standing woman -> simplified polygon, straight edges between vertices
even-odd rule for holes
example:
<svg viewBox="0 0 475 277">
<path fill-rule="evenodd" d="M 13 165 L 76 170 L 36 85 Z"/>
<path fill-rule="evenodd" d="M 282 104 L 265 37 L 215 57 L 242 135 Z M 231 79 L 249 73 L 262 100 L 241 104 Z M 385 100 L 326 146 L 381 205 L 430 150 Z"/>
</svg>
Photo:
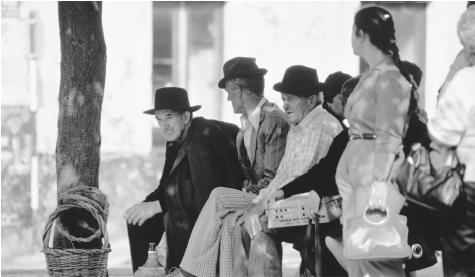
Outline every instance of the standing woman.
<svg viewBox="0 0 475 277">
<path fill-rule="evenodd" d="M 388 207 L 389 215 L 398 214 L 405 200 L 389 181 L 396 172 L 404 158 L 402 140 L 407 128 L 409 116 L 415 109 L 417 105 L 412 79 L 401 65 L 398 48 L 396 44 L 394 24 L 391 14 L 387 11 L 378 7 L 368 7 L 360 10 L 355 14 L 352 36 L 352 45 L 354 54 L 362 58 L 370 67 L 361 75 L 361 79 L 348 100 L 345 110 L 345 116 L 348 120 L 350 125 L 349 131 L 350 139 L 339 163 L 336 175 L 336 180 L 342 199 L 343 209 L 342 222 L 344 227 L 349 217 L 362 216 L 366 207 L 379 208 Z M 399 260 L 371 261 L 356 261 L 343 259 L 349 276 L 404 276 L 403 262 Z"/>
</svg>

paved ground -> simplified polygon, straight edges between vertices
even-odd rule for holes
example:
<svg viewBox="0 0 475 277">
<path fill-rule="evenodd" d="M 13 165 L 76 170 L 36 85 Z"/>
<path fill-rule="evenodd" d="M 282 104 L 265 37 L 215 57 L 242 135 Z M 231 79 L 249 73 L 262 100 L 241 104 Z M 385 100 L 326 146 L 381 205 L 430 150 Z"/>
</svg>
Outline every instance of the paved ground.
<svg viewBox="0 0 475 277">
<path fill-rule="evenodd" d="M 2 277 L 11 276 L 20 277 L 18 276 L 33 277 L 47 277 L 46 266 L 44 255 L 38 249 L 38 252 L 31 255 L 21 256 L 13 258 L 8 261 L 3 261 L 1 275 Z M 113 249 L 109 256 L 108 264 L 109 272 L 111 277 L 127 276 L 131 276 L 129 251 L 127 239 L 111 241 Z M 283 258 L 284 262 L 283 271 L 283 277 L 295 277 L 300 263 L 300 257 L 297 251 L 293 249 L 291 244 L 283 243 Z M 427 269 L 416 272 L 412 277 L 434 277 L 443 276 L 441 264 L 440 262 L 434 266 Z"/>
</svg>

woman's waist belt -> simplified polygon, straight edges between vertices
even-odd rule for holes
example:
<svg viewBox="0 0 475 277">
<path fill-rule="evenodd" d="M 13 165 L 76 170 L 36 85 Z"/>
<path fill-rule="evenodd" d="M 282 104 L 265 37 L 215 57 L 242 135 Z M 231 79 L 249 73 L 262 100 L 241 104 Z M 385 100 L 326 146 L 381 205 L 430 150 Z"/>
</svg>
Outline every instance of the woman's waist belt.
<svg viewBox="0 0 475 277">
<path fill-rule="evenodd" d="M 372 133 L 364 133 L 360 134 L 350 134 L 350 139 L 353 140 L 359 139 L 368 140 L 372 140 L 376 139 L 376 134 Z"/>
</svg>

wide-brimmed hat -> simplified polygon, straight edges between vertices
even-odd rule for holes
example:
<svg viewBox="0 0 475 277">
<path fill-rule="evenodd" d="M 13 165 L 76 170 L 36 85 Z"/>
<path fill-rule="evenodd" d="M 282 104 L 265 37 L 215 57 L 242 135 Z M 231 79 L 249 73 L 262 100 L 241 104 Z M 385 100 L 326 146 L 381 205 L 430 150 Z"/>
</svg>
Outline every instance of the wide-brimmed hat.
<svg viewBox="0 0 475 277">
<path fill-rule="evenodd" d="M 348 80 L 352 78 L 349 74 L 344 73 L 340 71 L 339 71 L 328 75 L 328 76 L 323 84 L 323 92 L 325 100 L 326 101 L 331 102 L 331 101 L 337 94 L 341 93 L 342 88 L 344 83 Z"/>
<path fill-rule="evenodd" d="M 264 68 L 259 68 L 256 63 L 256 59 L 249 57 L 236 57 L 227 61 L 223 66 L 223 71 L 224 77 L 219 81 L 218 86 L 220 88 L 224 88 L 226 80 L 232 78 L 243 77 L 262 76 L 266 74 L 267 70 Z"/>
<path fill-rule="evenodd" d="M 298 96 L 305 97 L 318 94 L 322 89 L 322 85 L 323 84 L 319 83 L 316 69 L 300 65 L 295 65 L 288 68 L 285 72 L 282 81 L 277 83 L 273 86 L 274 90 L 284 93 L 291 94 Z"/>
<path fill-rule="evenodd" d="M 155 95 L 155 99 L 154 108 L 144 111 L 145 114 L 155 114 L 155 110 L 165 110 L 169 109 L 175 111 L 189 111 L 193 112 L 198 110 L 202 107 L 200 105 L 190 106 L 188 95 L 187 91 L 185 89 L 177 87 L 163 87 L 165 88 L 160 88 L 156 90 Z"/>
</svg>

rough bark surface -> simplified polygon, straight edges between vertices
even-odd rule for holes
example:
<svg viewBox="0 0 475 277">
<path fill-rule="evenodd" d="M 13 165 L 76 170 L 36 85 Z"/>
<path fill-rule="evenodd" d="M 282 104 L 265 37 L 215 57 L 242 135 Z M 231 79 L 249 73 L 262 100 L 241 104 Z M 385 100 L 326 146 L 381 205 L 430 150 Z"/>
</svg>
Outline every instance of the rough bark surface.
<svg viewBox="0 0 475 277">
<path fill-rule="evenodd" d="M 81 185 L 98 187 L 98 181 L 101 137 L 100 126 L 106 67 L 106 49 L 102 25 L 102 2 L 58 2 L 61 49 L 61 74 L 59 98 L 58 134 L 56 149 L 56 163 L 58 194 L 70 187 Z"/>
</svg>

